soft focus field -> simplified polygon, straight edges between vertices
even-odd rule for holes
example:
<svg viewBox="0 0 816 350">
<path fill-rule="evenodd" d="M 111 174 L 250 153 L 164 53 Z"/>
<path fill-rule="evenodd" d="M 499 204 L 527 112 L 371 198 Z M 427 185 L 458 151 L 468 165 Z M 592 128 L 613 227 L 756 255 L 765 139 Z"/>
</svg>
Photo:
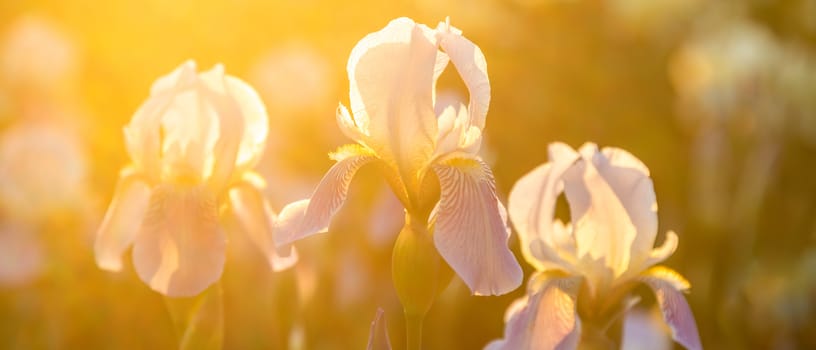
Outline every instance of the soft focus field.
<svg viewBox="0 0 816 350">
<path fill-rule="evenodd" d="M 578 148 L 585 140 L 629 150 L 650 168 L 659 206 L 659 233 L 672 229 L 680 236 L 679 250 L 664 264 L 682 273 L 693 285 L 688 297 L 706 349 L 754 348 L 793 349 L 816 348 L 816 125 L 816 1 L 591 0 L 369 1 L 73 1 L 2 1 L 0 11 L 0 232 L 0 348 L 160 349 L 177 347 L 176 335 L 164 299 L 139 280 L 128 259 L 121 273 L 102 272 L 94 263 L 93 238 L 111 198 L 120 169 L 129 161 L 121 130 L 149 92 L 151 82 L 190 58 L 204 70 L 221 61 L 228 72 L 249 82 L 261 95 L 269 112 L 270 133 L 260 171 L 270 185 L 266 193 L 275 211 L 291 201 L 306 197 L 332 163 L 326 153 L 347 142 L 335 123 L 336 104 L 348 101 L 347 59 L 357 40 L 403 15 L 433 26 L 447 17 L 484 51 L 493 94 L 481 154 L 491 164 L 502 201 L 518 178 L 547 160 L 546 146 L 560 140 Z M 297 243 L 301 260 L 290 270 L 272 274 L 261 254 L 238 229 L 231 230 L 223 279 L 226 349 L 362 349 L 378 306 L 384 309 L 395 349 L 404 347 L 403 313 L 391 282 L 391 248 L 403 218 L 398 203 L 374 169 L 364 168 L 352 185 L 349 198 L 328 232 Z M 504 310 L 525 288 L 500 297 L 474 297 L 456 276 L 428 314 L 423 340 L 427 349 L 479 349 L 502 334 Z M 468 96 L 455 74 L 445 73 L 438 88 L 446 93 Z M 514 235 L 510 244 L 529 277 Z M 652 307 L 655 298 L 644 290 L 642 308 Z M 32 125 L 46 126 L 46 133 L 29 132 Z M 43 148 L 51 157 L 33 156 Z"/>
</svg>

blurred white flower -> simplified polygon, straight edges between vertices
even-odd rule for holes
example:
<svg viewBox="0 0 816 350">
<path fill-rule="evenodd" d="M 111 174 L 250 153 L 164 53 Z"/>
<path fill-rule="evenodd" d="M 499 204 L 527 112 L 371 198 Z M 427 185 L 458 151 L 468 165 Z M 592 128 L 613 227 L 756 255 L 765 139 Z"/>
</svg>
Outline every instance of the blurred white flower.
<svg viewBox="0 0 816 350">
<path fill-rule="evenodd" d="M 67 34 L 44 18 L 33 16 L 25 16 L 18 19 L 10 25 L 0 48 L 0 75 L 8 86 L 19 88 L 29 88 L 44 91 L 59 89 L 63 83 L 72 78 L 77 73 L 78 63 L 78 52 L 73 42 Z"/>
<path fill-rule="evenodd" d="M 220 208 L 228 205 L 253 242 L 266 254 L 269 263 L 274 270 L 286 269 L 296 261 L 296 252 L 289 251 L 280 256 L 274 247 L 272 227 L 275 217 L 261 192 L 263 180 L 252 171 L 263 151 L 267 135 L 268 121 L 263 103 L 251 87 L 237 78 L 225 74 L 222 65 L 217 65 L 207 72 L 197 73 L 195 62 L 189 61 L 153 84 L 149 98 L 137 111 L 124 131 L 127 149 L 133 163 L 123 169 L 111 204 L 99 230 L 95 247 L 97 263 L 103 269 L 116 271 L 121 269 L 121 254 L 133 243 L 133 262 L 139 277 L 153 289 L 168 296 L 190 296 L 198 294 L 220 278 L 224 264 L 226 239 L 219 223 Z"/>
<path fill-rule="evenodd" d="M 86 156 L 78 139 L 64 128 L 44 122 L 29 122 L 15 125 L 4 131 L 0 137 L 0 284 L 20 285 L 31 281 L 39 275 L 44 264 L 44 252 L 37 228 L 55 215 L 66 212 L 82 215 L 87 213 L 88 198 L 86 178 Z"/>
<path fill-rule="evenodd" d="M 657 248 L 653 247 L 657 233 L 657 204 L 648 168 L 628 152 L 615 148 L 598 149 L 596 145 L 587 143 L 577 152 L 565 144 L 555 143 L 549 146 L 550 162 L 540 166 L 521 178 L 514 186 L 509 199 L 509 215 L 519 235 L 523 256 L 538 272 L 529 280 L 528 295 L 511 305 L 506 318 L 505 339 L 488 344 L 488 349 L 572 349 L 578 346 L 582 331 L 582 322 L 577 311 L 579 291 L 586 288 L 587 293 L 581 293 L 581 301 L 594 317 L 588 321 L 605 323 L 615 318 L 621 304 L 634 286 L 640 282 L 651 288 L 676 341 L 689 349 L 700 349 L 701 345 L 693 315 L 682 293 L 689 288 L 689 283 L 677 273 L 662 266 L 652 267 L 671 255 L 677 247 L 678 237 L 669 231 L 664 244 Z M 563 193 L 567 196 L 572 222 L 566 225 L 554 217 L 556 200 Z"/>
<path fill-rule="evenodd" d="M 326 102 L 330 100 L 331 90 L 335 83 L 331 81 L 330 66 L 322 54 L 310 46 L 303 44 L 291 44 L 273 50 L 262 56 L 250 70 L 249 79 L 256 88 L 261 96 L 272 108 L 283 112 L 300 111 L 309 109 L 321 102 Z M 273 112 L 272 119 L 276 118 Z"/>
<path fill-rule="evenodd" d="M 614 23 L 630 32 L 643 35 L 663 34 L 676 28 L 695 13 L 705 2 L 700 0 L 663 0 L 659 1 L 645 0 L 612 0 L 605 3 Z"/>
<path fill-rule="evenodd" d="M 765 126 L 779 126 L 780 114 L 774 112 L 778 108 L 776 101 L 766 93 L 770 79 L 776 73 L 775 68 L 780 48 L 771 33 L 765 28 L 747 20 L 737 19 L 723 19 L 719 22 L 706 26 L 684 43 L 670 61 L 670 77 L 684 107 L 692 109 L 681 116 L 692 118 L 702 117 L 720 121 L 725 121 L 743 115 L 752 115 Z M 740 113 L 747 109 L 752 113 Z"/>
<path fill-rule="evenodd" d="M 86 198 L 87 162 L 86 155 L 78 139 L 72 134 L 59 126 L 43 122 L 25 122 L 14 126 L 5 131 L 0 139 L 0 208 L 11 216 L 36 220 L 54 210 L 76 207 Z"/>
<path fill-rule="evenodd" d="M 19 224 L 15 224 L 3 219 L 0 223 L 0 285 L 9 286 L 17 286 L 26 284 L 34 280 L 43 271 L 44 259 L 41 243 L 35 233 L 24 225 Z"/>
</svg>

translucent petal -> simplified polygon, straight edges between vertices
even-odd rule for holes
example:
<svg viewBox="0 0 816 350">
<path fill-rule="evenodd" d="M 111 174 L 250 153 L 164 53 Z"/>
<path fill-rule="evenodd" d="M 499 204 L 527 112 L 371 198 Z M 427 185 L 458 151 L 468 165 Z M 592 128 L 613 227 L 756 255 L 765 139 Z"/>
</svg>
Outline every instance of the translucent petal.
<svg viewBox="0 0 816 350">
<path fill-rule="evenodd" d="M 673 339 L 687 349 L 692 350 L 697 350 L 702 349 L 698 331 L 694 317 L 688 303 L 682 293 L 674 286 L 684 284 L 667 274 L 649 274 L 640 279 L 651 288 L 654 292 L 665 321 L 671 330 Z"/>
<path fill-rule="evenodd" d="M 186 297 L 198 294 L 220 278 L 224 266 L 226 239 L 218 224 L 218 213 L 214 195 L 204 187 L 175 187 L 168 185 L 160 185 L 154 189 L 150 199 L 150 206 L 134 244 L 133 255 L 134 266 L 139 277 L 153 289 L 158 292 L 171 297 Z"/>
<path fill-rule="evenodd" d="M 598 172 L 607 182 L 619 199 L 637 230 L 636 238 L 631 247 L 632 263 L 639 264 L 646 258 L 653 248 L 658 226 L 656 198 L 652 181 L 649 177 L 649 171 L 645 165 L 627 151 L 616 148 L 604 148 L 602 152 L 594 154 L 592 160 Z"/>
<path fill-rule="evenodd" d="M 437 57 L 436 41 L 431 30 L 406 18 L 401 18 L 392 21 L 384 28 L 363 38 L 352 50 L 347 67 L 350 81 L 350 102 L 356 125 L 365 134 L 371 135 L 369 145 L 383 158 L 396 164 L 400 173 L 408 183 L 409 187 L 417 185 L 411 182 L 416 180 L 416 174 L 431 157 L 436 133 L 436 120 L 433 108 L 433 80 Z"/>
<path fill-rule="evenodd" d="M 582 147 L 581 152 L 584 160 L 576 163 L 563 176 L 566 196 L 569 205 L 577 248 L 577 256 L 587 273 L 591 275 L 590 282 L 594 288 L 599 284 L 608 283 L 628 270 L 630 259 L 630 248 L 636 237 L 636 230 L 619 198 L 595 167 L 587 158 Z M 608 270 L 614 275 L 609 275 L 603 270 Z"/>
<path fill-rule="evenodd" d="M 467 159 L 456 159 L 442 164 L 435 165 L 434 169 L 439 178 L 441 193 L 440 199 L 436 212 L 437 217 L 433 234 L 435 244 L 440 254 L 465 282 L 476 295 L 500 295 L 512 291 L 520 285 L 522 280 L 521 268 L 507 245 L 510 232 L 502 212 L 502 207 L 495 193 L 495 185 L 492 174 L 488 166 L 479 160 Z"/>
<path fill-rule="evenodd" d="M 298 258 L 296 251 L 293 251 L 286 256 L 282 256 L 277 252 L 274 239 L 274 232 L 273 227 L 275 220 L 275 216 L 268 203 L 259 190 L 248 184 L 243 184 L 233 188 L 229 194 L 231 207 L 237 219 L 254 244 L 264 253 L 271 268 L 275 271 L 279 271 L 287 269 L 296 263 Z"/>
<path fill-rule="evenodd" d="M 518 234 L 522 253 L 527 261 L 534 266 L 542 267 L 542 256 L 535 257 L 531 252 L 531 244 L 536 241 L 540 241 L 548 249 L 558 252 L 558 247 L 553 240 L 555 205 L 563 187 L 561 178 L 566 170 L 579 158 L 578 154 L 567 145 L 559 143 L 554 143 L 549 146 L 550 162 L 540 166 L 526 174 L 517 181 L 511 190 L 508 201 L 509 216 Z"/>
<path fill-rule="evenodd" d="M 556 278 L 545 282 L 539 290 L 532 290 L 527 302 L 506 322 L 504 339 L 490 343 L 486 348 L 492 350 L 505 350 L 528 349 L 542 350 L 557 349 L 576 349 L 580 339 L 581 323 L 576 312 L 577 300 L 577 295 L 580 285 L 580 278 Z"/>
<path fill-rule="evenodd" d="M 468 126 L 473 126 L 483 130 L 490 101 L 490 86 L 485 57 L 479 47 L 469 40 L 461 35 L 462 32 L 446 23 L 440 23 L 437 29 L 440 45 L 453 63 L 466 85 L 470 96 L 470 100 L 467 109 L 470 115 Z"/>
<path fill-rule="evenodd" d="M 277 245 L 284 245 L 317 233 L 326 232 L 332 217 L 344 204 L 349 186 L 356 171 L 364 165 L 376 159 L 368 150 L 355 145 L 351 145 L 334 154 L 337 162 L 322 179 L 309 200 L 296 202 L 288 205 L 283 209 L 276 225 L 277 229 L 276 240 Z"/>
<path fill-rule="evenodd" d="M 240 109 L 244 124 L 244 130 L 236 162 L 237 167 L 244 169 L 253 168 L 260 160 L 264 151 L 268 134 L 268 119 L 266 108 L 257 92 L 252 87 L 242 80 L 232 76 L 228 75 L 225 78 L 226 85 L 230 94 L 236 101 Z"/>
<path fill-rule="evenodd" d="M 121 256 L 134 240 L 139 231 L 146 212 L 151 194 L 151 188 L 140 175 L 134 173 L 129 170 L 125 170 L 120 177 L 114 193 L 112 201 L 98 230 L 94 247 L 97 265 L 104 270 L 119 271 L 121 267 Z"/>
</svg>

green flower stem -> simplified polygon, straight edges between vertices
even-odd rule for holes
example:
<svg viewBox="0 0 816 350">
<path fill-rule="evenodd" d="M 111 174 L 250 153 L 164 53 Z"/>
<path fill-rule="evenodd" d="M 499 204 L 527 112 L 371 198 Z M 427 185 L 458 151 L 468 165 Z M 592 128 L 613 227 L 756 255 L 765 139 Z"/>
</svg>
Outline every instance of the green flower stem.
<svg viewBox="0 0 816 350">
<path fill-rule="evenodd" d="M 422 330 L 423 326 L 424 314 L 413 314 L 405 312 L 406 330 L 406 350 L 418 350 L 422 348 Z"/>
<path fill-rule="evenodd" d="M 224 328 L 223 309 L 223 293 L 220 281 L 215 284 L 197 296 L 189 298 L 176 298 L 164 297 L 165 305 L 170 315 L 175 327 L 179 342 L 179 349 L 183 350 L 190 349 L 210 349 L 217 350 L 223 348 L 223 332 Z"/>
</svg>

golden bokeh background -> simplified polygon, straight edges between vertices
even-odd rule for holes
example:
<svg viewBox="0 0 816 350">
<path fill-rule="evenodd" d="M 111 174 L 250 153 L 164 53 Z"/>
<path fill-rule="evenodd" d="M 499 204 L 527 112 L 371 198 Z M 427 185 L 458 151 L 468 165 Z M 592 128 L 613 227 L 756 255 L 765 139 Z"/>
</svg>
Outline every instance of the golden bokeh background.
<svg viewBox="0 0 816 350">
<path fill-rule="evenodd" d="M 402 15 L 433 26 L 447 15 L 486 55 L 493 91 L 482 154 L 492 165 L 502 200 L 518 178 L 547 159 L 546 144 L 560 140 L 578 148 L 585 140 L 629 150 L 651 168 L 659 205 L 660 232 L 673 229 L 681 236 L 678 251 L 665 264 L 686 275 L 693 287 L 688 297 L 707 349 L 751 348 L 816 348 L 816 87 L 816 1 L 650 0 L 304 1 L 118 1 L 2 1 L 0 9 L 0 276 L 0 348 L 175 348 L 178 341 L 163 298 L 139 280 L 128 259 L 122 272 L 110 274 L 95 267 L 92 240 L 113 192 L 119 170 L 128 162 L 121 129 L 148 95 L 151 82 L 191 58 L 204 69 L 223 62 L 228 73 L 248 81 L 262 96 L 269 112 L 270 132 L 266 154 L 259 168 L 269 184 L 267 194 L 274 209 L 306 196 L 331 164 L 326 153 L 347 142 L 334 122 L 337 102 L 348 103 L 347 57 L 358 40 Z M 402 313 L 391 283 L 389 256 L 402 216 L 376 172 L 363 169 L 353 183 L 348 202 L 334 220 L 329 233 L 299 242 L 300 260 L 293 269 L 273 274 L 262 256 L 231 222 L 226 269 L 223 275 L 226 349 L 364 349 L 377 307 L 385 309 L 392 343 L 399 350 L 404 344 Z M 504 310 L 525 288 L 501 297 L 475 297 L 456 277 L 428 314 L 423 339 L 428 349 L 478 349 L 502 334 Z M 451 69 L 439 84 L 445 92 L 468 96 Z M 651 308 L 654 299 L 643 290 L 642 308 Z M 510 243 L 521 260 L 514 235 Z"/>
</svg>

